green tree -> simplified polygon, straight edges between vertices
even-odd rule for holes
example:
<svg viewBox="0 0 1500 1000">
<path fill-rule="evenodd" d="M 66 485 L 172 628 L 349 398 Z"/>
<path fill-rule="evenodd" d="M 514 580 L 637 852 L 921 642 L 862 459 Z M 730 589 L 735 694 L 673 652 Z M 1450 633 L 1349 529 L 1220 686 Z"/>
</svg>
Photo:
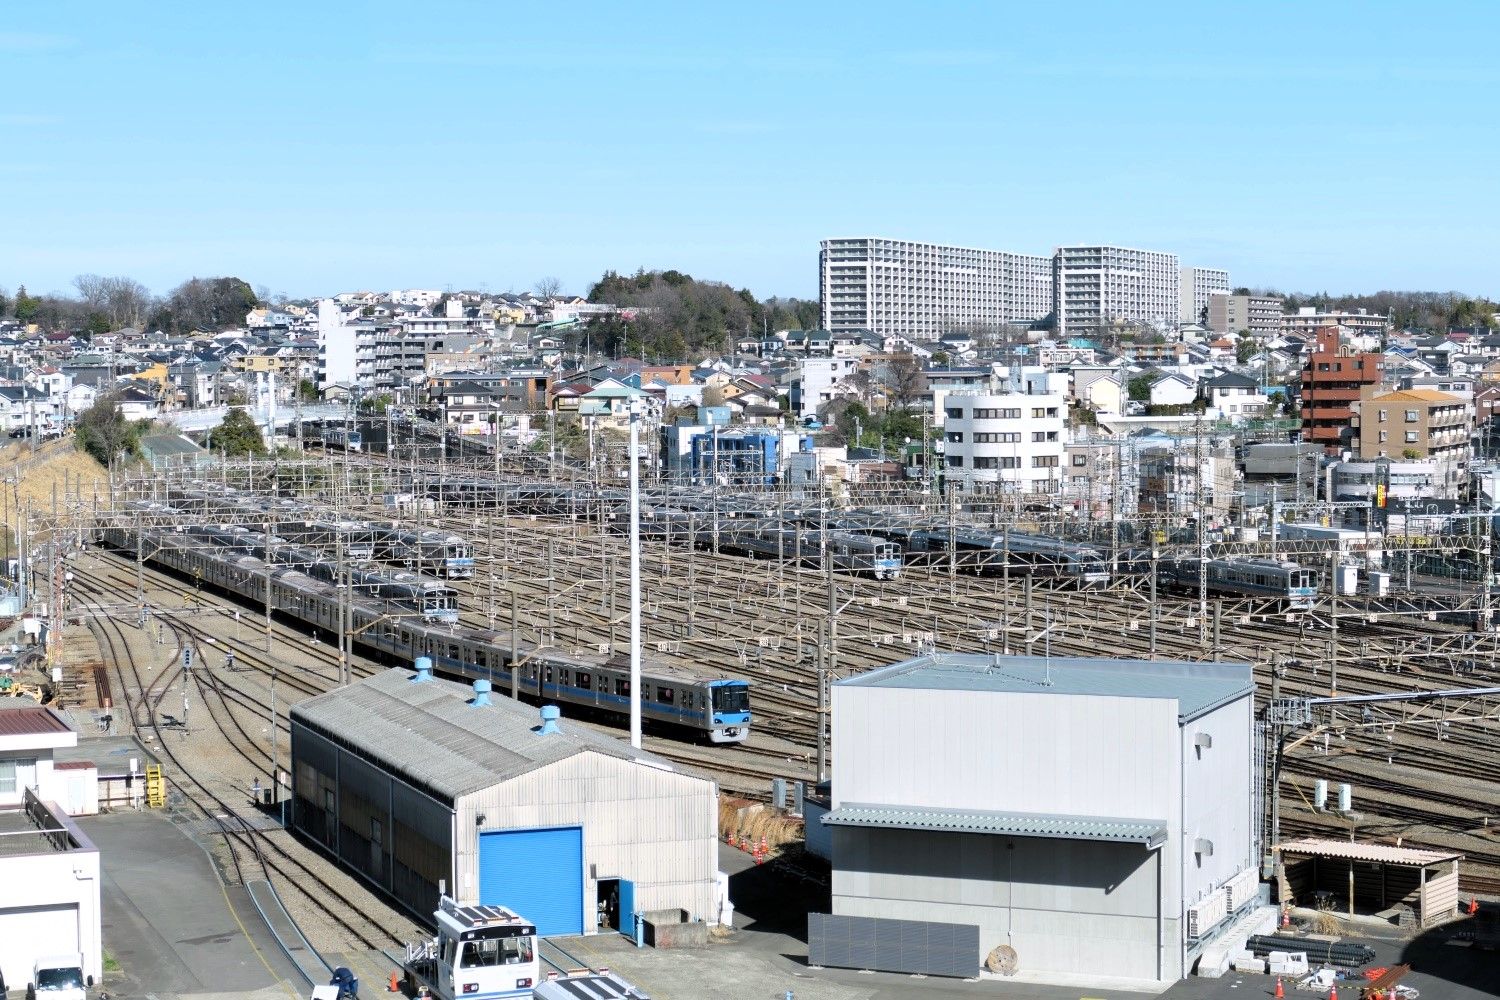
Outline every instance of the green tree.
<svg viewBox="0 0 1500 1000">
<path fill-rule="evenodd" d="M 230 458 L 251 455 L 259 456 L 267 453 L 259 430 L 252 417 L 241 407 L 232 407 L 217 427 L 210 431 L 207 442 L 210 451 L 221 452 Z"/>
<path fill-rule="evenodd" d="M 1151 397 L 1152 379 L 1147 375 L 1143 374 L 1131 378 L 1126 385 L 1130 401 L 1149 401 Z"/>
<path fill-rule="evenodd" d="M 301 379 L 298 384 L 297 390 L 299 398 L 306 402 L 316 402 L 320 398 L 316 383 L 310 379 Z"/>
<path fill-rule="evenodd" d="M 1258 349 L 1258 343 L 1255 338 L 1251 336 L 1248 330 L 1240 330 L 1237 336 L 1236 351 L 1236 361 L 1242 365 L 1246 364 Z"/>
<path fill-rule="evenodd" d="M 133 424 L 125 418 L 116 398 L 104 396 L 79 415 L 75 429 L 75 444 L 104 466 L 110 466 L 117 457 L 138 454 L 139 439 L 145 423 Z"/>
<path fill-rule="evenodd" d="M 29 323 L 36 319 L 43 301 L 39 298 L 28 295 L 25 286 L 21 285 L 17 289 L 14 305 L 14 314 L 16 319 L 23 323 Z"/>
<path fill-rule="evenodd" d="M 360 411 L 379 416 L 383 416 L 393 402 L 393 398 L 390 394 L 382 393 L 360 399 Z"/>
<path fill-rule="evenodd" d="M 8 310 L 9 309 L 10 301 L 4 289 L 0 287 L 0 317 L 3 317 Z"/>
</svg>

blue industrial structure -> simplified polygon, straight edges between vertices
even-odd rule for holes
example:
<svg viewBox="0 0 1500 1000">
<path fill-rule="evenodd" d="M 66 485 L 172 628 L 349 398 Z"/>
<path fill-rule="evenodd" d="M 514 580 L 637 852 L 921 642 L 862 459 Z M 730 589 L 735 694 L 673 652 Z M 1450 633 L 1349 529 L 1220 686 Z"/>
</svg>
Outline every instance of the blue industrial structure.
<svg viewBox="0 0 1500 1000">
<path fill-rule="evenodd" d="M 808 433 L 767 426 L 742 427 L 726 430 L 710 424 L 666 426 L 662 430 L 662 451 L 667 479 L 678 482 L 695 484 L 772 485 L 779 483 L 789 455 L 813 450 L 813 437 Z"/>
</svg>

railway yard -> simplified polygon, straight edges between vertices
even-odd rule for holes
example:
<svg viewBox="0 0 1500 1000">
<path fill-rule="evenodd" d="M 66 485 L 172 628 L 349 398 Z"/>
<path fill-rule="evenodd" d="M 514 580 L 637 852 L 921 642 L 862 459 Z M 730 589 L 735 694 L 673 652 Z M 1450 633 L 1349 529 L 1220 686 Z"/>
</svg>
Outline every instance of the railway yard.
<svg viewBox="0 0 1500 1000">
<path fill-rule="evenodd" d="M 1064 576 L 1000 568 L 981 575 L 955 551 L 903 567 L 897 580 L 846 570 L 827 572 L 802 552 L 756 561 L 728 551 L 717 517 L 697 548 L 649 537 L 642 549 L 642 636 L 647 665 L 750 681 L 753 721 L 743 742 L 712 745 L 687 733 L 647 727 L 645 747 L 683 767 L 711 774 L 725 794 L 765 800 L 775 777 L 812 784 L 826 771 L 826 683 L 929 650 L 1237 661 L 1253 664 L 1261 702 L 1397 693 L 1458 692 L 1425 700 L 1307 705 L 1294 726 L 1265 728 L 1260 747 L 1270 761 L 1281 747 L 1278 822 L 1282 838 L 1313 834 L 1461 851 L 1464 895 L 1500 896 L 1500 697 L 1460 692 L 1500 686 L 1496 635 L 1473 624 L 1487 620 L 1489 595 L 1418 588 L 1381 597 L 1322 595 L 1309 610 L 1258 597 L 1158 590 L 1154 577 L 1117 573 L 1092 588 Z M 116 482 L 110 495 L 67 493 L 34 517 L 33 537 L 68 556 L 35 583 L 66 592 L 64 642 L 86 650 L 68 657 L 84 673 L 70 679 L 83 704 L 112 717 L 113 731 L 137 735 L 166 768 L 173 808 L 208 841 L 225 880 L 246 886 L 261 907 L 301 929 L 318 954 L 391 953 L 416 934 L 413 921 L 378 902 L 363 885 L 292 838 L 251 794 L 288 765 L 290 705 L 391 665 L 358 634 L 346 645 L 335 632 L 310 630 L 289 608 L 236 597 L 157 564 L 149 551 L 97 544 L 110 527 L 140 527 L 142 502 L 168 505 L 160 524 L 220 523 L 226 518 L 171 495 L 204 484 L 176 474 Z M 213 468 L 212 491 L 299 500 L 314 518 L 383 520 L 463 537 L 472 551 L 472 571 L 445 579 L 455 595 L 459 621 L 430 626 L 501 636 L 525 663 L 554 656 L 598 664 L 624 653 L 628 640 L 627 542 L 607 501 L 597 498 L 548 513 L 485 504 L 421 503 L 422 472 L 371 456 L 342 455 L 298 462 L 227 464 Z M 509 472 L 496 461 L 429 471 L 438 480 L 536 481 L 534 470 Z M 1353 785 L 1358 822 L 1312 808 L 1315 780 Z M 1014 513 L 1013 531 L 1046 530 L 1032 514 Z M 564 718 L 621 734 L 608 717 Z M 384 617 L 399 624 L 421 618 L 416 610 L 393 610 Z M 1278 557 L 1296 559 L 1295 545 L 1283 542 Z M 806 500 L 767 497 L 790 510 Z M 493 672 L 497 693 L 507 690 L 506 674 Z M 1269 805 L 1262 841 L 1272 837 Z"/>
</svg>

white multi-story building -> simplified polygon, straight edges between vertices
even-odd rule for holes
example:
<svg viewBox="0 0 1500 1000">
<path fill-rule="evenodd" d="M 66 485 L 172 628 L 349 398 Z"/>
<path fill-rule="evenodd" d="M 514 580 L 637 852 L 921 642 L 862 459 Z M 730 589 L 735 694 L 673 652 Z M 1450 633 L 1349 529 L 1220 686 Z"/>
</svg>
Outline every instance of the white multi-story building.
<svg viewBox="0 0 1500 1000">
<path fill-rule="evenodd" d="M 1179 273 L 1180 321 L 1184 323 L 1199 323 L 1209 305 L 1210 296 L 1216 293 L 1227 294 L 1231 289 L 1228 270 L 1191 266 L 1182 266 Z"/>
<path fill-rule="evenodd" d="M 1059 490 L 1067 442 L 1067 400 L 1061 392 L 1029 392 L 1014 384 L 1002 392 L 968 391 L 949 392 L 944 399 L 943 437 L 945 476 L 965 492 L 1007 492 L 1050 493 Z"/>
<path fill-rule="evenodd" d="M 1061 337 L 1092 334 L 1101 327 L 1120 322 L 1142 324 L 1162 329 L 1175 328 L 1180 310 L 1180 276 L 1178 256 L 1169 253 L 1111 246 L 1065 246 L 1055 250 L 1053 285 L 1057 335 Z"/>
<path fill-rule="evenodd" d="M 1296 313 L 1281 316 L 1281 333 L 1293 334 L 1306 337 L 1325 327 L 1342 327 L 1354 334 L 1378 339 L 1383 338 L 1390 328 L 1390 318 L 1361 309 L 1355 312 L 1339 311 L 1319 312 L 1316 307 L 1300 307 Z"/>
<path fill-rule="evenodd" d="M 934 341 L 953 330 L 976 326 L 1027 325 L 1046 316 L 1052 308 L 1052 269 L 1049 257 L 909 241 L 862 237 L 823 240 L 820 251 L 820 293 L 823 327 L 834 332 L 866 328 L 879 336 L 900 336 L 919 341 Z"/>
<path fill-rule="evenodd" d="M 319 300 L 317 316 L 318 387 L 322 389 L 337 383 L 370 387 L 375 386 L 378 330 L 374 323 L 345 316 L 334 299 Z"/>
</svg>

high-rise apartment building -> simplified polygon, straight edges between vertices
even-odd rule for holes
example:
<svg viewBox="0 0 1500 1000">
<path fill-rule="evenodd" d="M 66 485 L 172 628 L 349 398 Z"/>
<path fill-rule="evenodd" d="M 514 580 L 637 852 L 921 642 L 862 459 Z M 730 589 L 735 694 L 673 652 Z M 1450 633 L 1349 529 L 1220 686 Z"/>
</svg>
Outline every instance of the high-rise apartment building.
<svg viewBox="0 0 1500 1000">
<path fill-rule="evenodd" d="M 823 240 L 820 249 L 820 296 L 823 327 L 834 332 L 867 328 L 882 337 L 896 335 L 919 341 L 933 341 L 952 331 L 975 326 L 1027 325 L 1048 315 L 1053 300 L 1051 259 L 1043 256 L 897 240 L 862 237 Z"/>
<path fill-rule="evenodd" d="M 1174 329 L 1180 312 L 1180 262 L 1175 254 L 1111 246 L 1067 246 L 1056 249 L 1053 260 L 1053 293 L 1058 337 L 1086 335 L 1097 332 L 1100 328 L 1122 322 Z"/>
<path fill-rule="evenodd" d="M 1225 292 L 1210 293 L 1208 303 L 1209 329 L 1216 334 L 1233 335 L 1246 330 L 1256 339 L 1265 340 L 1279 335 L 1282 331 L 1284 301 L 1279 298 L 1250 295 L 1236 295 Z"/>
<path fill-rule="evenodd" d="M 1184 323 L 1198 323 L 1209 305 L 1210 296 L 1215 293 L 1228 293 L 1231 287 L 1228 270 L 1191 266 L 1183 266 L 1179 271 L 1180 321 Z"/>
</svg>

